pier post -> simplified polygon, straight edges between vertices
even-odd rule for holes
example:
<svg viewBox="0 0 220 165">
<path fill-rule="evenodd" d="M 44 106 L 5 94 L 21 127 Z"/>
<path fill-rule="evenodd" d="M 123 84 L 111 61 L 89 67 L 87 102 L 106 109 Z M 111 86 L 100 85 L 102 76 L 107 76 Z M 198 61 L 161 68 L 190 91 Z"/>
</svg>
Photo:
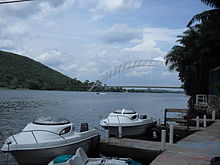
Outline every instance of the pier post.
<svg viewBox="0 0 220 165">
<path fill-rule="evenodd" d="M 204 114 L 204 122 L 202 123 L 205 125 L 203 125 L 205 129 L 207 126 L 206 114 L 205 116 Z"/>
<path fill-rule="evenodd" d="M 197 116 L 196 119 L 196 129 L 199 130 L 199 116 Z"/>
<path fill-rule="evenodd" d="M 170 130 L 169 143 L 172 144 L 173 144 L 173 140 L 174 132 L 174 126 L 172 125 L 170 125 Z"/>
<path fill-rule="evenodd" d="M 212 119 L 213 121 L 216 120 L 216 111 L 214 111 L 216 110 L 212 111 Z"/>
<path fill-rule="evenodd" d="M 109 141 L 109 130 L 105 130 L 105 142 L 108 143 Z"/>
<path fill-rule="evenodd" d="M 161 126 L 161 122 L 159 118 L 158 123 L 158 127 L 160 127 Z"/>
<path fill-rule="evenodd" d="M 118 128 L 118 138 L 122 138 L 122 127 L 120 125 Z"/>
<path fill-rule="evenodd" d="M 166 130 L 162 130 L 161 133 L 161 150 L 165 150 L 166 148 Z"/>
</svg>

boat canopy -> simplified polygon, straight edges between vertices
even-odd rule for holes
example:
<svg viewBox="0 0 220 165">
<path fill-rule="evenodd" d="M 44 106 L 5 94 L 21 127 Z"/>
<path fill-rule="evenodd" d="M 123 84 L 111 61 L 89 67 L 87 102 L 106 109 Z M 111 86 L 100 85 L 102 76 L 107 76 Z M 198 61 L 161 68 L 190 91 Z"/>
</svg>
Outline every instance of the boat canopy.
<svg viewBox="0 0 220 165">
<path fill-rule="evenodd" d="M 38 116 L 38 118 L 37 116 L 33 122 L 34 124 L 45 125 L 60 125 L 69 124 L 70 122 L 71 121 L 61 118 L 57 117 L 45 116 Z"/>
<path fill-rule="evenodd" d="M 119 114 L 136 114 L 136 112 L 131 110 L 121 109 L 119 110 L 114 111 L 114 113 Z"/>
</svg>

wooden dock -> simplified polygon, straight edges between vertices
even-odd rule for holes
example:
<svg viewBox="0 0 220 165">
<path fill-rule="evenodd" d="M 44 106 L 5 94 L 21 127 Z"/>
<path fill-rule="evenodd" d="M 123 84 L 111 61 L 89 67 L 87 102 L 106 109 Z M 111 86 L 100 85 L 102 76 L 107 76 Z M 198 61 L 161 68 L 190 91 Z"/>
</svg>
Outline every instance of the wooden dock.
<svg viewBox="0 0 220 165">
<path fill-rule="evenodd" d="M 151 164 L 152 165 L 205 165 L 210 165 L 210 161 L 212 157 L 220 156 L 220 120 L 216 120 L 215 123 L 210 126 L 199 131 L 187 137 L 180 141 L 176 144 L 170 145 L 169 148 L 158 156 Z"/>
<path fill-rule="evenodd" d="M 161 144 L 160 142 L 141 140 L 125 138 L 120 139 L 114 138 L 109 138 L 109 142 L 107 143 L 103 141 L 100 142 L 100 146 L 99 146 L 101 153 L 106 154 L 110 156 L 117 156 L 115 155 L 122 157 L 129 157 L 135 159 L 141 159 L 146 161 L 150 161 L 150 162 L 156 158 L 162 151 L 160 150 L 161 146 Z"/>
<path fill-rule="evenodd" d="M 187 128 L 186 126 L 174 126 L 174 132 L 176 131 L 189 132 L 190 135 L 186 137 L 174 144 L 166 143 L 166 150 L 164 151 L 161 150 L 161 142 L 143 140 L 124 138 L 120 139 L 116 138 L 109 138 L 108 142 L 102 141 L 100 142 L 99 147 L 101 153 L 108 156 L 129 157 L 138 160 L 142 160 L 142 164 L 161 165 L 210 165 L 210 161 L 213 157 L 220 156 L 220 120 L 216 120 L 210 127 L 204 128 L 200 127 L 199 132 L 196 127 L 191 127 Z M 203 123 L 203 120 L 199 121 Z M 169 131 L 169 129 L 166 130 Z"/>
</svg>

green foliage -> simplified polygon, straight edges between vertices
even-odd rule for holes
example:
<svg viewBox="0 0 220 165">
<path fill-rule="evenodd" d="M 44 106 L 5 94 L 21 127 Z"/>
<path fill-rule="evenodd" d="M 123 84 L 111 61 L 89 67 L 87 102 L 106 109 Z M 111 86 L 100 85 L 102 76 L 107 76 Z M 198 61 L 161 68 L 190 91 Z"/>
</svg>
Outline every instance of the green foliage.
<svg viewBox="0 0 220 165">
<path fill-rule="evenodd" d="M 88 80 L 83 83 L 75 78 L 76 79 L 72 79 L 54 70 L 53 70 L 46 66 L 29 58 L 8 52 L 0 51 L 0 87 L 8 88 L 12 89 L 21 88 L 33 89 L 48 90 L 69 90 L 82 91 L 86 91 L 90 88 L 87 86 L 91 86 L 94 82 L 89 82 Z"/>
<path fill-rule="evenodd" d="M 216 9 L 214 15 L 209 13 L 209 17 L 206 20 L 201 22 L 201 23 L 189 28 L 180 36 L 178 41 L 180 44 L 173 47 L 171 51 L 166 55 L 165 59 L 167 65 L 169 65 L 170 70 L 176 70 L 179 74 L 180 79 L 183 83 L 183 87 L 185 90 L 187 95 L 194 96 L 199 93 L 208 94 L 208 81 L 209 71 L 214 68 L 220 66 L 220 58 L 219 54 L 220 50 L 220 29 L 219 31 L 220 23 L 220 11 L 218 10 L 216 15 Z"/>
</svg>

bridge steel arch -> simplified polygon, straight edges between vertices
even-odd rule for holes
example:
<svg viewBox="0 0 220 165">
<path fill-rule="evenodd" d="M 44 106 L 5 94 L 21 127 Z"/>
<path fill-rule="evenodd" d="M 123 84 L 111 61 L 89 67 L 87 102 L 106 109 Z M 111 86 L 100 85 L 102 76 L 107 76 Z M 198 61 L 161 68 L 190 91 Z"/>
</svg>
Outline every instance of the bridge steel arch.
<svg viewBox="0 0 220 165">
<path fill-rule="evenodd" d="M 91 91 L 97 86 L 111 78 L 120 73 L 126 70 L 138 67 L 145 66 L 157 66 L 164 67 L 165 65 L 165 63 L 161 61 L 153 60 L 135 60 L 137 61 L 133 61 L 121 64 L 106 71 L 102 74 L 101 79 L 96 81 L 89 90 L 90 91 Z"/>
</svg>

